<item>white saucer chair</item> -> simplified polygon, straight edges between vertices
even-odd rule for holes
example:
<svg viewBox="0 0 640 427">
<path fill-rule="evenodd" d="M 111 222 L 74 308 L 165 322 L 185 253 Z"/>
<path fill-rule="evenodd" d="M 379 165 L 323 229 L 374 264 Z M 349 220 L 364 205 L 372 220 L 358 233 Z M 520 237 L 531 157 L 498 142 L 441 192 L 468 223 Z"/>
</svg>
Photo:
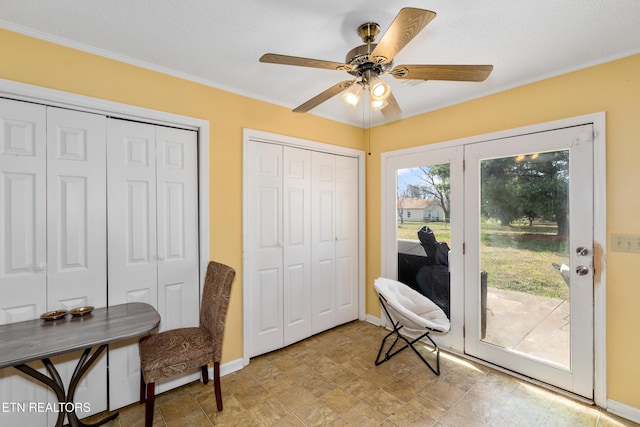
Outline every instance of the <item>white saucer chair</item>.
<svg viewBox="0 0 640 427">
<path fill-rule="evenodd" d="M 436 305 L 433 301 L 406 285 L 397 281 L 385 278 L 377 278 L 374 283 L 380 303 L 393 329 L 383 340 L 379 349 L 375 364 L 380 365 L 405 349 L 410 347 L 430 369 L 435 375 L 440 375 L 439 348 L 430 336 L 430 332 L 447 333 L 450 329 L 450 322 L 441 308 Z M 413 345 L 424 338 L 427 338 L 431 344 L 436 355 L 436 365 L 435 369 Z M 382 357 L 382 353 L 386 342 L 391 336 L 395 336 L 395 341 Z M 405 341 L 406 345 L 393 351 L 399 340 Z M 406 331 L 407 335 L 419 336 L 411 341 L 400 333 Z"/>
</svg>

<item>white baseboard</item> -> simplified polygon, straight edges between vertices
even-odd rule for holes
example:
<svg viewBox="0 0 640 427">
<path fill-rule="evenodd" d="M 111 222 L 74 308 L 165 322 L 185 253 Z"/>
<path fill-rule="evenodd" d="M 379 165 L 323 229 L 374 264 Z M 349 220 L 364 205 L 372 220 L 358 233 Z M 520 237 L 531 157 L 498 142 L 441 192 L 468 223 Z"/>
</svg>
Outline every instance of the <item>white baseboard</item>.
<svg viewBox="0 0 640 427">
<path fill-rule="evenodd" d="M 224 376 L 240 370 L 244 367 L 243 361 L 244 360 L 240 358 L 233 361 L 222 364 L 221 363 L 220 372 L 221 376 Z"/>
<path fill-rule="evenodd" d="M 618 416 L 625 418 L 636 423 L 640 423 L 640 408 L 633 407 L 617 401 L 608 398 L 607 402 L 607 406 L 606 410 L 611 413 Z"/>
<path fill-rule="evenodd" d="M 236 360 L 222 364 L 220 366 L 220 375 L 221 377 L 232 373 L 240 370 L 244 367 L 242 359 L 236 359 Z M 210 364 L 208 368 L 210 378 L 213 378 L 213 368 Z"/>
<path fill-rule="evenodd" d="M 381 319 L 377 317 L 372 316 L 367 314 L 366 317 L 365 321 L 366 321 L 373 324 L 377 326 L 384 326 Z"/>
</svg>

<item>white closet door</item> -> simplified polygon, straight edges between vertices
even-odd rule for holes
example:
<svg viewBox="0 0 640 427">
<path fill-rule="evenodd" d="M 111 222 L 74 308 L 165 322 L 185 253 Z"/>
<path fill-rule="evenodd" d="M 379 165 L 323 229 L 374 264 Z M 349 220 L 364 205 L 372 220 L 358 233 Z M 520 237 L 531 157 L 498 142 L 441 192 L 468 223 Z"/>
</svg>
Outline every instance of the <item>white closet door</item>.
<svg viewBox="0 0 640 427">
<path fill-rule="evenodd" d="M 33 319 L 46 311 L 46 132 L 46 107 L 23 102 L 0 99 L 0 296 L 0 323 L 4 324 Z M 47 402 L 47 389 L 12 368 L 0 369 L 0 402 L 12 402 L 29 404 L 29 402 Z M 46 425 L 46 414 L 37 412 L 25 413 L 0 411 L 0 425 Z M 36 363 L 33 368 L 41 368 L 42 364 Z"/>
<path fill-rule="evenodd" d="M 120 120 L 108 119 L 107 157 L 108 237 L 108 274 L 109 278 L 108 295 L 109 306 L 130 302 L 145 302 L 158 309 L 157 300 L 156 203 L 156 175 L 155 126 Z M 109 409 L 123 407 L 139 398 L 139 364 L 138 339 L 133 339 L 109 346 Z"/>
<path fill-rule="evenodd" d="M 107 150 L 108 193 L 109 305 L 131 302 L 145 302 L 155 307 L 161 315 L 160 331 L 184 327 L 198 326 L 199 320 L 199 280 L 197 170 L 197 136 L 196 132 L 120 120 L 109 120 Z M 110 346 L 109 393 L 111 410 L 135 402 L 139 397 L 139 384 L 140 380 L 138 338 Z M 196 372 L 159 382 L 156 389 L 159 393 L 197 379 L 199 374 Z"/>
<path fill-rule="evenodd" d="M 313 151 L 312 156 L 312 241 L 312 329 L 314 334 L 336 326 L 336 268 L 335 257 L 336 253 L 335 214 L 335 155 Z"/>
<path fill-rule="evenodd" d="M 0 293 L 3 297 L 0 301 L 0 324 L 33 319 L 46 311 L 46 111 L 45 107 L 29 103 L 0 99 L 0 199 L 2 203 L 0 210 Z"/>
<path fill-rule="evenodd" d="M 183 327 L 197 326 L 199 322 L 199 312 L 194 310 L 193 301 L 199 299 L 197 230 L 197 175 L 196 132 L 163 127 L 157 127 L 156 132 L 157 170 L 157 209 L 158 283 L 158 309 L 163 314 L 160 330 L 165 330 Z"/>
<path fill-rule="evenodd" d="M 283 272 L 284 342 L 285 346 L 311 336 L 311 203 L 311 151 L 289 147 L 284 147 L 283 176 L 283 197 L 284 267 Z"/>
<path fill-rule="evenodd" d="M 185 327 L 199 326 L 199 283 L 198 252 L 197 153 L 196 149 L 197 133 L 192 131 L 156 126 L 157 182 L 157 226 L 158 282 L 157 286 L 158 310 L 161 316 L 160 331 Z M 163 392 L 199 378 L 197 372 L 158 382 L 157 393 Z"/>
<path fill-rule="evenodd" d="M 282 170 L 283 148 L 278 145 L 249 142 L 249 179 L 246 211 L 248 220 L 247 237 L 250 254 L 249 255 L 251 265 L 248 269 L 250 277 L 247 278 L 250 306 L 245 308 L 250 314 L 250 324 L 251 336 L 249 340 L 249 355 L 254 356 L 283 347 L 284 343 L 283 320 L 283 272 L 282 191 Z"/>
<path fill-rule="evenodd" d="M 100 307 L 106 306 L 107 289 L 106 262 L 106 117 L 98 115 L 48 107 L 47 126 L 48 154 L 47 167 L 47 260 L 47 293 L 48 309 L 68 309 L 89 305 Z"/>
<path fill-rule="evenodd" d="M 336 156 L 335 160 L 336 168 L 336 210 L 335 217 L 336 253 L 336 324 L 341 324 L 358 318 L 358 173 L 358 166 L 356 158 L 341 156 Z"/>
<path fill-rule="evenodd" d="M 47 113 L 47 310 L 73 308 L 90 305 L 98 307 L 106 306 L 107 279 L 106 258 L 106 117 L 98 115 L 49 107 Z M 83 378 L 76 391 L 83 401 L 90 403 L 91 412 L 87 415 L 107 410 L 107 380 L 106 355 L 103 354 L 99 360 Z M 82 351 L 52 358 L 64 382 L 68 384 Z M 50 401 L 57 401 L 52 395 Z"/>
</svg>

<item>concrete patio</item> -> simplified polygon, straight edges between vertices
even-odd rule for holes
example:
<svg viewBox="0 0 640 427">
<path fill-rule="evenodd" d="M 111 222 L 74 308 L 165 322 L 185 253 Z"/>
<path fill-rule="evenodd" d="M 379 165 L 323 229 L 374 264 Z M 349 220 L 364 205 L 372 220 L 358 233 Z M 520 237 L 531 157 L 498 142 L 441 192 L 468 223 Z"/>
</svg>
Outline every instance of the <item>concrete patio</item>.
<svg viewBox="0 0 640 427">
<path fill-rule="evenodd" d="M 539 296 L 518 292 L 488 287 L 487 292 L 487 316 L 485 341 L 543 360 L 566 367 L 570 367 L 570 303 L 565 300 Z"/>
</svg>

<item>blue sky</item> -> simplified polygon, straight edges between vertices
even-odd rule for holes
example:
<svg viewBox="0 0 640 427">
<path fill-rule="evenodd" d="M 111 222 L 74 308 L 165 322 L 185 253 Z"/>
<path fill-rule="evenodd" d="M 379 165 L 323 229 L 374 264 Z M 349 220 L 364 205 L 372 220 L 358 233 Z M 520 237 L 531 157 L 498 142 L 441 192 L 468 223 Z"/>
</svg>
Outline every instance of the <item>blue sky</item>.
<svg viewBox="0 0 640 427">
<path fill-rule="evenodd" d="M 419 168 L 410 168 L 406 169 L 398 169 L 397 184 L 399 193 L 402 194 L 408 183 L 409 184 L 420 184 L 423 182 L 417 177 L 422 173 Z"/>
</svg>

